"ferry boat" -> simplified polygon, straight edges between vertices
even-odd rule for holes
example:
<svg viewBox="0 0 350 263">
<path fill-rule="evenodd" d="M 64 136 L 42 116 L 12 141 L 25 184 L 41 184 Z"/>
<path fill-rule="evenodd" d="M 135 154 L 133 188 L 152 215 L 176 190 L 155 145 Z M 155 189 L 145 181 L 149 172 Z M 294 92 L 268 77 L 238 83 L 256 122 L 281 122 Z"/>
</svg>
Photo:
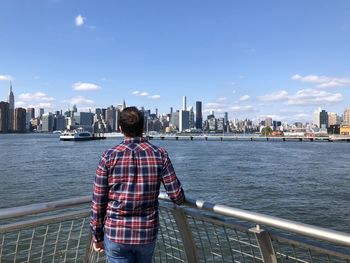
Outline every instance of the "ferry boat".
<svg viewBox="0 0 350 263">
<path fill-rule="evenodd" d="M 60 140 L 63 141 L 80 141 L 91 140 L 95 139 L 94 135 L 91 133 L 82 129 L 83 128 L 79 128 L 71 131 L 64 131 L 64 133 L 60 136 Z"/>
</svg>

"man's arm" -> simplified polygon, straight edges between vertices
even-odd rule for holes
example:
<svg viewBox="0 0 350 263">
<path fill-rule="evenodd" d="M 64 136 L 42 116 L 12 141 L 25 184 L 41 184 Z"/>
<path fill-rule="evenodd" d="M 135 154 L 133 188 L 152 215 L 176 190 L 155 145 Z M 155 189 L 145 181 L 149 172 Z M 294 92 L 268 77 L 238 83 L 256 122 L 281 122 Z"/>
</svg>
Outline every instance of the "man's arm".
<svg viewBox="0 0 350 263">
<path fill-rule="evenodd" d="M 182 204 L 185 200 L 185 196 L 180 182 L 177 177 L 172 164 L 169 158 L 167 153 L 165 151 L 163 158 L 163 159 L 162 182 L 169 197 L 173 202 L 179 205 Z"/>
<path fill-rule="evenodd" d="M 93 240 L 95 243 L 98 242 L 103 241 L 104 232 L 103 231 L 104 221 L 106 213 L 106 210 L 108 202 L 108 193 L 109 189 L 108 184 L 108 170 L 106 156 L 106 152 L 102 156 L 96 171 L 95 179 L 93 189 L 93 193 L 91 209 L 90 224 L 93 236 Z"/>
</svg>

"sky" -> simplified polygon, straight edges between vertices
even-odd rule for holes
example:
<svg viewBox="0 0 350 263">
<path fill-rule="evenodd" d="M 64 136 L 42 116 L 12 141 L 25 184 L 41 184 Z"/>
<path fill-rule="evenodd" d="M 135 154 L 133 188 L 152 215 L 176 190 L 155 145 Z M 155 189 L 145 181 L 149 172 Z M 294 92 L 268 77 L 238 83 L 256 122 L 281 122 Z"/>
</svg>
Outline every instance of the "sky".
<svg viewBox="0 0 350 263">
<path fill-rule="evenodd" d="M 0 100 L 6 101 L 11 80 L 17 107 L 45 108 L 45 112 L 70 109 L 75 103 L 80 111 L 122 104 L 123 100 L 130 106 L 144 107 L 154 113 L 157 107 L 160 114 L 170 113 L 170 106 L 177 110 L 182 109 L 182 97 L 187 96 L 187 105 L 195 107 L 195 101 L 202 101 L 204 117 L 214 110 L 215 116 L 220 117 L 227 111 L 230 118 L 261 120 L 268 117 L 285 122 L 311 122 L 314 111 L 319 108 L 341 115 L 350 103 L 350 0 L 289 0 L 284 1 L 272 0 L 176 0 L 108 0 L 104 1 L 82 0 L 0 0 Z"/>
</svg>

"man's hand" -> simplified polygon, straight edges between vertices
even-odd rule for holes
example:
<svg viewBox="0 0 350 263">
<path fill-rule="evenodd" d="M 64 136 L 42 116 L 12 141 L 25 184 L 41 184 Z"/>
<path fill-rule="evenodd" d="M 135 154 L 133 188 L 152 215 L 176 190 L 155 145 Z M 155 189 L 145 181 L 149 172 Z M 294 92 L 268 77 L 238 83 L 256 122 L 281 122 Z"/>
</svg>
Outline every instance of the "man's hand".
<svg viewBox="0 0 350 263">
<path fill-rule="evenodd" d="M 104 242 L 102 241 L 98 242 L 93 242 L 93 247 L 94 251 L 100 253 L 104 251 Z"/>
</svg>

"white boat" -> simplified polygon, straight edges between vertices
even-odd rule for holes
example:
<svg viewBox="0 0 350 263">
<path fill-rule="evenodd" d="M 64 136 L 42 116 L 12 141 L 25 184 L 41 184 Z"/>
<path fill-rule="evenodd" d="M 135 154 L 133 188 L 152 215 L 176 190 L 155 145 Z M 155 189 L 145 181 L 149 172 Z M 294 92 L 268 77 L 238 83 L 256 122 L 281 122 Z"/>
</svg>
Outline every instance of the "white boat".
<svg viewBox="0 0 350 263">
<path fill-rule="evenodd" d="M 65 141 L 80 141 L 89 140 L 93 140 L 94 138 L 93 134 L 89 132 L 82 129 L 83 128 L 79 128 L 72 131 L 64 131 L 62 135 L 60 136 L 60 140 Z"/>
</svg>

